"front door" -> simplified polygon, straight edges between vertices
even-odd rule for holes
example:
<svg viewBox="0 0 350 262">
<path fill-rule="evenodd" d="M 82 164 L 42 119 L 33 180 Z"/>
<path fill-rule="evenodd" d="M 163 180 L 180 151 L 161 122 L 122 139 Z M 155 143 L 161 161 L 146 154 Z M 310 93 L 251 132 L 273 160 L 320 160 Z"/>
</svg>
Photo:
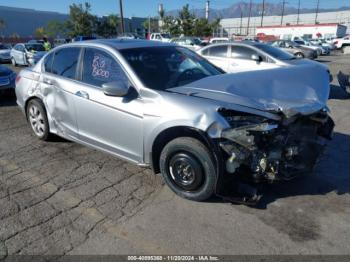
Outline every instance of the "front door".
<svg viewBox="0 0 350 262">
<path fill-rule="evenodd" d="M 216 66 L 220 68 L 226 72 L 228 71 L 228 46 L 226 45 L 217 45 L 219 46 L 214 46 L 207 49 L 202 52 L 206 52 L 202 54 L 212 63 Z"/>
<path fill-rule="evenodd" d="M 264 55 L 249 47 L 245 46 L 232 45 L 231 48 L 230 56 L 228 66 L 228 72 L 234 73 L 235 72 L 243 72 L 248 71 L 263 70 L 275 68 L 277 66 L 273 63 L 269 62 L 267 57 Z M 252 59 L 253 54 L 254 55 L 261 58 L 261 59 L 260 63 Z"/>
<path fill-rule="evenodd" d="M 114 97 L 105 95 L 101 88 L 104 83 L 119 82 L 123 81 L 127 85 L 131 86 L 129 79 L 117 60 L 112 54 L 100 49 L 90 48 L 86 48 L 84 53 L 81 80 L 78 93 L 75 97 L 75 101 L 77 112 L 77 120 L 79 132 L 79 138 L 81 141 L 98 148 L 135 162 L 143 162 L 143 101 L 138 97 L 138 93 L 131 87 L 129 94 L 124 97 Z"/>
</svg>

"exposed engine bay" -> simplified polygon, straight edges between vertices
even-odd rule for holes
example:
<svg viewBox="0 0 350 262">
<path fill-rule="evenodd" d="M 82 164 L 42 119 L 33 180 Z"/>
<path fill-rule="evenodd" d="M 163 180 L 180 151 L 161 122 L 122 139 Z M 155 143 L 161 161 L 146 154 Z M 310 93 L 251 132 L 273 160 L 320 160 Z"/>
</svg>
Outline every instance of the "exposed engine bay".
<svg viewBox="0 0 350 262">
<path fill-rule="evenodd" d="M 306 116 L 300 115 L 296 115 L 290 118 L 284 118 L 280 121 L 269 120 L 262 117 L 229 110 L 220 110 L 220 112 L 230 124 L 232 128 L 223 131 L 220 146 L 226 154 L 226 171 L 230 174 L 235 174 L 242 170 L 249 171 L 250 175 L 249 179 L 254 182 L 261 182 L 266 181 L 271 182 L 279 180 L 289 180 L 299 175 L 311 172 L 315 166 L 327 142 L 331 138 L 334 126 L 334 122 L 328 115 L 327 110 L 322 110 L 314 114 Z"/>
</svg>

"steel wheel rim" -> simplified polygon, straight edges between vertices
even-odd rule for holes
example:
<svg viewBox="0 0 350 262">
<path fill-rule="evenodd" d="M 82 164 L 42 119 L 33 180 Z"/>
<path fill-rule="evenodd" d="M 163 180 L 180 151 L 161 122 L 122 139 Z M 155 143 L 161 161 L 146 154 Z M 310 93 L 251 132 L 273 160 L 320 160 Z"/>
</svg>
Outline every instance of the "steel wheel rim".
<svg viewBox="0 0 350 262">
<path fill-rule="evenodd" d="M 46 130 L 45 121 L 45 120 L 41 112 L 37 106 L 35 105 L 31 105 L 28 110 L 29 120 L 32 128 L 35 134 L 40 137 L 44 136 Z"/>
<path fill-rule="evenodd" d="M 204 175 L 201 164 L 196 158 L 189 154 L 185 153 L 178 153 L 171 157 L 169 161 L 169 172 L 171 180 L 179 187 L 184 190 L 188 191 L 192 191 L 197 190 L 202 183 L 204 179 Z"/>
</svg>

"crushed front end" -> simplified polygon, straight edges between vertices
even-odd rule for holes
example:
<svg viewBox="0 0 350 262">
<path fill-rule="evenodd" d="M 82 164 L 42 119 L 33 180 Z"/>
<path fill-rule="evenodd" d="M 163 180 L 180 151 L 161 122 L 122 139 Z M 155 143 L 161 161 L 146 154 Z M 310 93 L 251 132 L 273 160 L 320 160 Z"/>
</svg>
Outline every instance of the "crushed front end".
<svg viewBox="0 0 350 262">
<path fill-rule="evenodd" d="M 231 128 L 222 131 L 220 145 L 224 152 L 225 158 L 225 164 L 227 173 L 236 175 L 243 174 L 244 178 L 256 182 L 262 182 L 266 181 L 271 182 L 281 180 L 289 180 L 299 175 L 309 173 L 313 170 L 328 140 L 330 140 L 333 132 L 334 124 L 333 120 L 328 115 L 327 110 L 322 110 L 309 116 L 301 115 L 296 115 L 289 118 L 283 117 L 278 121 L 268 119 L 258 116 L 230 110 L 221 109 L 219 112 L 229 123 Z"/>
</svg>

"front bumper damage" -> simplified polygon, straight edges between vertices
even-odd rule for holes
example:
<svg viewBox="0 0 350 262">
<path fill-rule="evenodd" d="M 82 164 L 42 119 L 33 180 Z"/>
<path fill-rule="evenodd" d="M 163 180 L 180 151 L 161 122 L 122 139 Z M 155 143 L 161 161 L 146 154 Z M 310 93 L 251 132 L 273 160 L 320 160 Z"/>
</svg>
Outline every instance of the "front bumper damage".
<svg viewBox="0 0 350 262">
<path fill-rule="evenodd" d="M 334 127 L 334 123 L 325 109 L 317 113 L 307 116 L 296 116 L 278 121 L 272 121 L 260 117 L 245 115 L 230 116 L 231 128 L 222 131 L 221 138 L 219 145 L 224 152 L 225 160 L 226 173 L 230 174 L 248 183 L 274 182 L 284 180 L 290 180 L 298 176 L 312 172 L 327 143 L 327 141 L 331 139 Z"/>
</svg>

